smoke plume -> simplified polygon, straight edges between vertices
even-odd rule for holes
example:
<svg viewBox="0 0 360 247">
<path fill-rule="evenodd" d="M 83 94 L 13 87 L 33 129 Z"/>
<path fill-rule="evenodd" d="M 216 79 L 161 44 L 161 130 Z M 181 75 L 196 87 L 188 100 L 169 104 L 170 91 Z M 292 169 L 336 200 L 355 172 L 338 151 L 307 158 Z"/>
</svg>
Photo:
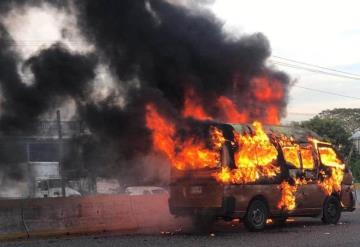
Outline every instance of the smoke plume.
<svg viewBox="0 0 360 247">
<path fill-rule="evenodd" d="M 88 159 L 95 166 L 130 166 L 130 161 L 140 155 L 147 156 L 151 150 L 151 134 L 145 123 L 146 104 L 155 104 L 160 111 L 176 123 L 186 121 L 192 124 L 200 119 L 193 114 L 184 114 L 187 103 L 200 108 L 208 120 L 222 122 L 242 119 L 247 122 L 258 120 L 268 123 L 276 123 L 285 113 L 288 91 L 290 85 L 288 75 L 265 66 L 266 59 L 271 55 L 269 41 L 260 33 L 234 38 L 223 32 L 221 21 L 206 9 L 192 10 L 180 4 L 174 4 L 161 0 L 90 0 L 88 1 L 48 1 L 58 8 L 66 8 L 72 13 L 76 13 L 78 27 L 85 38 L 95 46 L 95 50 L 89 54 L 71 52 L 59 43 L 36 54 L 23 63 L 22 69 L 29 69 L 34 76 L 30 86 L 23 82 L 18 71 L 19 60 L 11 39 L 4 26 L 0 26 L 0 77 L 1 95 L 0 130 L 6 133 L 13 130 L 21 131 L 28 128 L 43 114 L 59 106 L 65 101 L 71 99 L 76 101 L 78 117 L 85 121 L 95 137 L 97 145 L 90 145 L 88 152 L 90 158 L 100 149 L 112 153 L 104 159 Z M 107 66 L 116 83 L 115 88 L 122 94 L 111 93 L 100 100 L 93 97 L 93 91 L 96 68 L 99 64 Z M 17 8 L 45 2 L 45 1 L 2 1 L 0 7 L 2 13 Z M 235 106 L 238 116 L 235 120 L 228 110 Z M 120 97 L 123 104 L 118 104 Z"/>
</svg>

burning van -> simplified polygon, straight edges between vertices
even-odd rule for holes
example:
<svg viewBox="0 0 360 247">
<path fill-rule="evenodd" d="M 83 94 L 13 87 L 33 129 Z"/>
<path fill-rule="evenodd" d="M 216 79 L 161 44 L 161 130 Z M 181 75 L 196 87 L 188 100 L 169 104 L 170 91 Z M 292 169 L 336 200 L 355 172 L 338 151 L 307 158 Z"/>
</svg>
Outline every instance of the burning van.
<svg viewBox="0 0 360 247">
<path fill-rule="evenodd" d="M 157 133 L 153 127 L 154 144 L 167 155 L 172 164 L 169 206 L 171 213 L 177 216 L 191 216 L 200 224 L 207 226 L 217 219 L 231 220 L 240 219 L 250 231 L 258 231 L 264 228 L 268 219 L 276 223 L 284 223 L 288 217 L 320 217 L 325 224 L 335 224 L 339 221 L 342 211 L 354 211 L 356 198 L 351 172 L 331 144 L 320 140 L 316 134 L 302 129 L 276 126 L 262 126 L 259 122 L 255 122 L 251 125 L 235 124 L 210 124 L 207 129 L 209 137 L 206 143 L 194 141 L 167 139 L 164 131 Z"/>
</svg>

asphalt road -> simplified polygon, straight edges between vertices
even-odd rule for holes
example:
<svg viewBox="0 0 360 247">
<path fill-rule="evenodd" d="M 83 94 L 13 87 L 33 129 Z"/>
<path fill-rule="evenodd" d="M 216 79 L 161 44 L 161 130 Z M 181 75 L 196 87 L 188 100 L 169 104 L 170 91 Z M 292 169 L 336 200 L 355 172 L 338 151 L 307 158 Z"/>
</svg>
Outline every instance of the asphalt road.
<svg viewBox="0 0 360 247">
<path fill-rule="evenodd" d="M 293 222 L 289 222 L 283 227 L 277 227 L 269 225 L 264 232 L 256 233 L 247 232 L 242 225 L 227 223 L 218 223 L 212 234 L 208 233 L 204 234 L 196 233 L 189 231 L 166 234 L 128 235 L 117 235 L 115 234 L 83 236 L 79 237 L 65 237 L 49 239 L 34 239 L 6 242 L 0 243 L 0 246 L 8 247 L 23 246 L 35 247 L 48 246 L 56 247 L 59 246 L 72 246 L 76 247 L 81 246 L 91 247 L 99 246 L 103 247 L 108 246 L 169 246 L 173 247 L 182 246 L 192 247 L 209 246 L 219 246 L 223 247 L 230 246 L 294 246 L 360 246 L 360 210 L 351 213 L 344 213 L 340 222 L 338 225 L 322 225 L 319 219 L 297 219 Z"/>
<path fill-rule="evenodd" d="M 82 236 L 75 236 L 46 239 L 32 239 L 4 242 L 0 243 L 0 246 L 9 247 L 21 246 L 38 247 L 47 246 L 56 247 L 65 246 L 76 247 L 80 246 L 93 247 L 99 246 L 103 247 L 110 246 L 169 246 L 173 247 L 182 246 L 190 247 L 194 246 L 198 247 L 205 246 L 219 246 L 223 247 L 232 246 L 289 246 L 293 247 L 300 246 L 360 246 L 360 208 L 354 212 L 350 213 L 343 213 L 340 221 L 338 225 L 323 225 L 319 218 L 298 218 L 291 222 L 287 222 L 285 226 L 279 227 L 268 225 L 265 231 L 258 233 L 249 232 L 243 227 L 241 223 L 233 222 L 227 223 L 223 222 L 219 222 L 215 227 L 211 233 L 201 233 L 195 232 L 190 229 L 183 229 L 179 231 L 170 233 L 161 233 L 159 229 L 156 232 L 128 235 L 111 233 L 109 234 Z"/>
</svg>

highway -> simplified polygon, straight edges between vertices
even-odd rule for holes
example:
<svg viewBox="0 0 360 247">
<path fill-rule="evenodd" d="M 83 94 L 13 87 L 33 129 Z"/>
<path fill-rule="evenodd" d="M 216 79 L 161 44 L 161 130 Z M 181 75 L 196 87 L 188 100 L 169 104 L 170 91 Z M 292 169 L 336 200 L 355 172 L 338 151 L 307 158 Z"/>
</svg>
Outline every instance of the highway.
<svg viewBox="0 0 360 247">
<path fill-rule="evenodd" d="M 170 247 L 184 246 L 188 247 L 215 246 L 227 247 L 228 246 L 289 246 L 293 247 L 302 246 L 360 246 L 360 209 L 350 213 L 343 213 L 340 221 L 338 225 L 322 225 L 320 218 L 297 218 L 281 227 L 269 224 L 263 232 L 256 233 L 248 232 L 240 222 L 221 222 L 217 223 L 211 232 L 201 233 L 188 226 L 181 227 L 176 231 L 166 232 L 167 229 L 148 229 L 145 231 L 129 234 L 111 233 L 105 233 L 96 235 L 80 236 L 71 236 L 52 238 L 14 240 L 0 243 L 0 246 L 9 247 L 21 246 L 38 247 L 46 246 L 57 247 L 67 246 L 72 247 L 84 246 L 88 247 L 127 246 L 172 246 Z"/>
</svg>

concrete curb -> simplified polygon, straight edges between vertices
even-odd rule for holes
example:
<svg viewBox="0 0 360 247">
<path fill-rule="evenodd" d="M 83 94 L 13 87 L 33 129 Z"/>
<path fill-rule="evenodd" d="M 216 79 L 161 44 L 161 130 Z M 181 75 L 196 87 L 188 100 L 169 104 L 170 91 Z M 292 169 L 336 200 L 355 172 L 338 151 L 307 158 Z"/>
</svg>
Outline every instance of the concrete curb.
<svg viewBox="0 0 360 247">
<path fill-rule="evenodd" d="M 174 218 L 170 213 L 168 207 L 168 195 L 126 196 L 128 195 L 108 195 L 106 196 L 89 196 L 73 198 L 53 198 L 0 201 L 0 240 L 11 240 L 24 238 L 43 237 L 49 237 L 67 235 L 85 234 L 89 233 L 93 234 L 105 232 L 115 232 L 127 234 L 132 233 L 137 233 L 141 229 L 152 229 L 156 231 L 161 229 L 176 228 L 179 221 Z"/>
</svg>

